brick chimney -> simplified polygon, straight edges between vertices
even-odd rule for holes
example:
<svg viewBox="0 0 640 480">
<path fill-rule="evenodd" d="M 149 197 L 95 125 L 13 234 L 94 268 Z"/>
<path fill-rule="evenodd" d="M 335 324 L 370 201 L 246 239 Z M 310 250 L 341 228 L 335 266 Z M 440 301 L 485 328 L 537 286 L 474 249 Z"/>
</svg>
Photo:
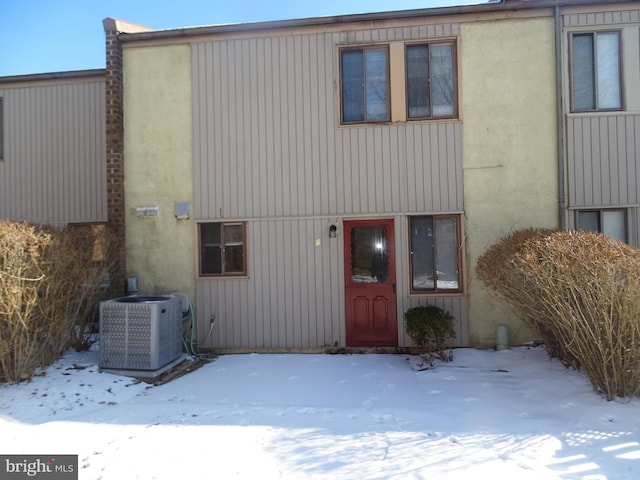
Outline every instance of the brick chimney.
<svg viewBox="0 0 640 480">
<path fill-rule="evenodd" d="M 118 37 L 122 34 L 139 32 L 151 30 L 146 27 L 106 17 L 103 22 L 106 39 L 106 156 L 107 178 L 107 226 L 121 244 L 117 247 L 120 254 L 118 264 L 110 276 L 112 280 L 109 295 L 118 296 L 125 292 L 126 271 L 125 224 L 124 157 L 124 133 L 123 61 L 122 48 Z"/>
</svg>

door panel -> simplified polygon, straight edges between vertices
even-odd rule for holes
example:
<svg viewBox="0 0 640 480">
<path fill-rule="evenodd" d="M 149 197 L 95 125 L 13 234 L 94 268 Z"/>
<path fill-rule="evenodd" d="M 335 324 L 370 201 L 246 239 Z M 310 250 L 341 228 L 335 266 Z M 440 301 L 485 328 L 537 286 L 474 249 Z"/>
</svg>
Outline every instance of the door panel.
<svg viewBox="0 0 640 480">
<path fill-rule="evenodd" d="M 346 306 L 346 332 L 347 346 L 397 346 L 397 321 L 394 234 L 392 219 L 344 222 L 344 231 Z"/>
</svg>

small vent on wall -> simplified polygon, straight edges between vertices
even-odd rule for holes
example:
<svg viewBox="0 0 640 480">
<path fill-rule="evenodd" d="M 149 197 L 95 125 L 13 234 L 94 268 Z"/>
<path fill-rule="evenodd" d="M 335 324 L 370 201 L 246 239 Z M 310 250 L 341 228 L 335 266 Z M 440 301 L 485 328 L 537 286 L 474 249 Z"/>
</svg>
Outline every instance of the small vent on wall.
<svg viewBox="0 0 640 480">
<path fill-rule="evenodd" d="M 176 201 L 174 207 L 174 216 L 178 219 L 188 219 L 190 214 L 189 211 L 189 201 Z"/>
<path fill-rule="evenodd" d="M 159 215 L 159 207 L 157 206 L 150 206 L 146 207 L 137 207 L 136 210 L 136 216 L 139 218 L 151 218 L 158 217 Z"/>
</svg>

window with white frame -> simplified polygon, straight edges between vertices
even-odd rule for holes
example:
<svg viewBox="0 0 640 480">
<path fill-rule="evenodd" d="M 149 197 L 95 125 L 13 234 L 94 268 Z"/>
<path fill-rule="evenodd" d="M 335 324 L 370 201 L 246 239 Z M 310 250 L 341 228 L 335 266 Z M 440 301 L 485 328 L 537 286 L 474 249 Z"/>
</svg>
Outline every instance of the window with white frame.
<svg viewBox="0 0 640 480">
<path fill-rule="evenodd" d="M 445 292 L 456 292 L 462 290 L 461 272 L 460 225 L 459 215 L 435 215 L 433 216 L 413 216 L 409 218 L 410 264 L 410 289 L 412 293 Z"/>
<path fill-rule="evenodd" d="M 602 233 L 615 239 L 620 241 L 627 242 L 626 210 L 622 209 L 606 209 L 604 210 L 581 210 L 576 212 L 576 224 L 578 229 Z"/>
<path fill-rule="evenodd" d="M 211 222 L 198 224 L 200 253 L 199 264 L 199 276 L 239 276 L 246 275 L 246 225 L 242 222 Z"/>
<path fill-rule="evenodd" d="M 341 100 L 341 123 L 353 123 L 384 122 L 390 120 L 389 69 L 389 53 L 388 46 L 375 45 L 366 47 L 352 48 L 345 48 L 340 50 Z"/>
<path fill-rule="evenodd" d="M 455 78 L 454 74 L 455 46 L 453 42 L 407 44 L 405 51 L 406 82 L 407 98 L 407 115 L 409 119 L 421 119 L 441 117 L 452 117 L 457 114 Z"/>
<path fill-rule="evenodd" d="M 571 83 L 571 107 L 574 112 L 584 111 L 615 110 L 622 109 L 622 86 L 621 36 L 619 31 L 605 31 L 603 32 L 584 32 L 574 33 L 570 35 L 571 49 L 570 63 Z"/>
</svg>

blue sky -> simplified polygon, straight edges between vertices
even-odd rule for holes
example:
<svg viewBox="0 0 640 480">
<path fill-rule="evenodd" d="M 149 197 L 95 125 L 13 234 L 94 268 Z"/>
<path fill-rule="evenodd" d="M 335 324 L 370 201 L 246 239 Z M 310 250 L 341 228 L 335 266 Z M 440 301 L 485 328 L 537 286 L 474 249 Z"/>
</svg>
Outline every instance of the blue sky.
<svg viewBox="0 0 640 480">
<path fill-rule="evenodd" d="M 102 20 L 108 16 L 143 25 L 155 29 L 175 28 L 192 26 L 289 19 L 447 6 L 484 2 L 480 0 L 326 0 L 317 2 L 306 0 L 276 0 L 271 2 L 262 0 L 21 0 L 0 0 L 0 16 L 2 23 L 0 30 L 0 76 L 6 76 L 99 68 L 104 68 L 104 36 Z"/>
</svg>

